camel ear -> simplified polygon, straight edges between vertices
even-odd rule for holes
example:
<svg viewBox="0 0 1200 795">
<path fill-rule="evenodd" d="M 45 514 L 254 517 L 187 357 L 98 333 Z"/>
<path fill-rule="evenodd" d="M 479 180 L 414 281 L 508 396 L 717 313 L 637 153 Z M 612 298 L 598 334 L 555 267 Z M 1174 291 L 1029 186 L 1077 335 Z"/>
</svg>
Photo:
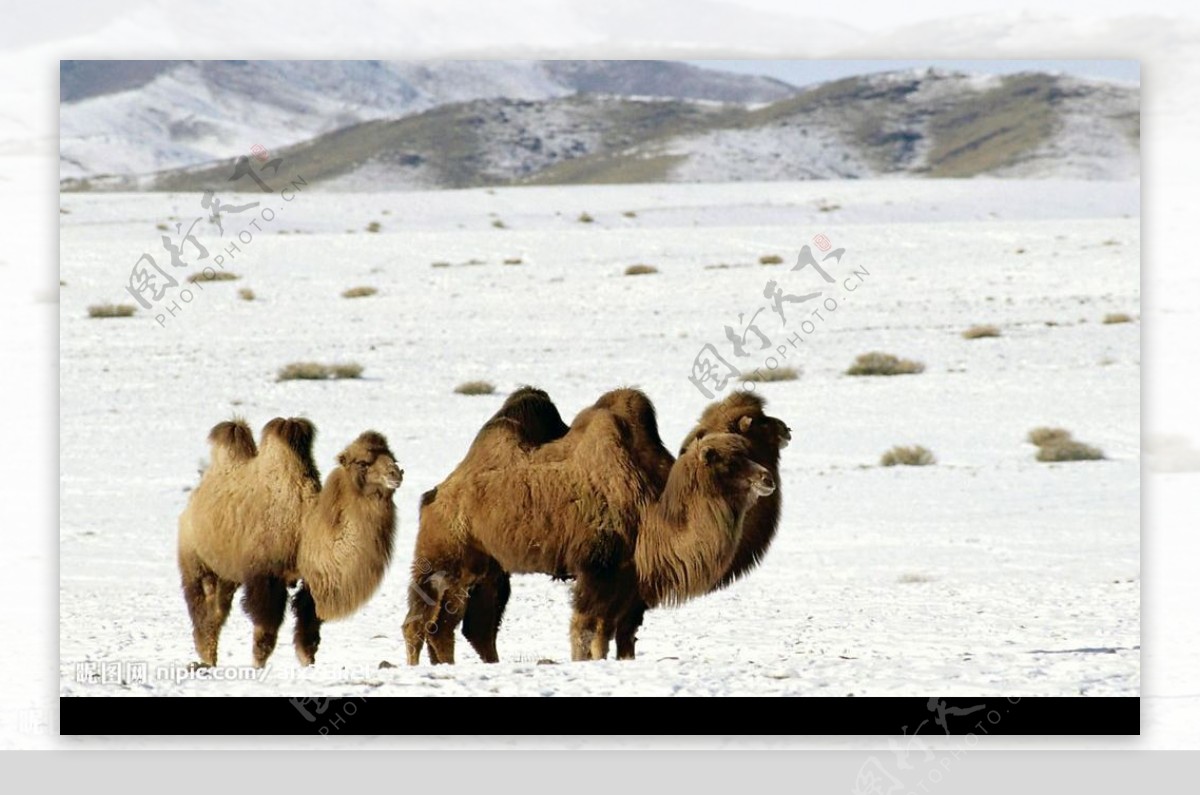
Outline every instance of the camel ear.
<svg viewBox="0 0 1200 795">
<path fill-rule="evenodd" d="M 336 460 L 339 466 L 346 467 L 347 465 L 347 458 L 346 453 L 342 452 L 337 456 Z"/>
<path fill-rule="evenodd" d="M 753 416 L 744 416 L 738 421 L 738 426 L 741 433 L 747 433 L 752 426 L 754 421 Z"/>
</svg>

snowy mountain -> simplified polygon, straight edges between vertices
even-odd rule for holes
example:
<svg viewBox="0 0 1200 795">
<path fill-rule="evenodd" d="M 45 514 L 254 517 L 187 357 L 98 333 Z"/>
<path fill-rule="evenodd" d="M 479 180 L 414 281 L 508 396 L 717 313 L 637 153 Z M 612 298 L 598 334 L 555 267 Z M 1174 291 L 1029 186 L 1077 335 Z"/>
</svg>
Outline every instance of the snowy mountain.
<svg viewBox="0 0 1200 795">
<path fill-rule="evenodd" d="M 138 73 L 64 84 L 79 100 L 63 105 L 63 189 L 190 190 L 227 180 L 232 159 L 259 143 L 283 158 L 285 173 L 333 190 L 401 190 L 527 184 L 760 181 L 862 178 L 898 175 L 929 177 L 995 176 L 1122 180 L 1139 175 L 1140 116 L 1138 87 L 1045 73 L 987 76 L 930 70 L 886 73 L 844 79 L 801 90 L 769 79 L 719 73 L 667 62 L 515 62 L 240 64 L 202 64 L 149 76 Z M 112 139 L 82 133 L 86 114 L 105 114 L 96 124 L 119 126 Z M 148 117 L 158 119 L 158 129 L 146 124 L 120 125 Z M 184 168 L 158 168 L 164 162 L 189 162 Z M 120 139 L 141 140 L 141 152 Z M 110 168 L 84 167 L 106 161 Z"/>
<path fill-rule="evenodd" d="M 382 118 L 395 119 L 444 105 L 484 98 L 544 100 L 576 93 L 764 103 L 793 95 L 797 89 L 770 78 L 722 73 L 675 62 L 647 61 L 136 61 L 65 61 L 61 71 L 61 178 L 138 174 L 195 165 L 245 151 L 257 143 L 271 149 L 300 142 L 360 122 Z"/>
</svg>

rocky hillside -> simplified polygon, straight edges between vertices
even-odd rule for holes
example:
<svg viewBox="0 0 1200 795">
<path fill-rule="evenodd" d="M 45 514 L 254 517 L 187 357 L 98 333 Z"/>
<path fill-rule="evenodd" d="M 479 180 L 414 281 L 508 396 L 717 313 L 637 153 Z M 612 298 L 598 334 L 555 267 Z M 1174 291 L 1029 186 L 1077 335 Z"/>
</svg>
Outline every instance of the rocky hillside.
<svg viewBox="0 0 1200 795">
<path fill-rule="evenodd" d="M 738 76 L 717 74 L 723 80 L 689 87 L 686 77 L 697 69 L 682 67 L 678 88 L 683 97 L 660 98 L 662 67 L 616 70 L 600 65 L 560 63 L 541 70 L 558 90 L 539 98 L 483 98 L 441 105 L 413 115 L 354 122 L 276 151 L 289 175 L 301 175 L 311 184 L 334 190 L 399 190 L 525 184 L 796 180 L 900 176 L 937 177 L 1006 176 L 1121 180 L 1139 175 L 1139 93 L 1136 87 L 1041 73 L 983 76 L 933 71 L 888 73 L 839 80 L 799 92 L 771 81 L 744 85 Z M 232 157 L 203 165 L 142 175 L 63 181 L 64 189 L 192 190 L 227 179 Z M 768 94 L 777 89 L 786 96 L 756 103 L 719 101 L 753 86 Z M 599 85 L 622 90 L 594 91 Z"/>
</svg>

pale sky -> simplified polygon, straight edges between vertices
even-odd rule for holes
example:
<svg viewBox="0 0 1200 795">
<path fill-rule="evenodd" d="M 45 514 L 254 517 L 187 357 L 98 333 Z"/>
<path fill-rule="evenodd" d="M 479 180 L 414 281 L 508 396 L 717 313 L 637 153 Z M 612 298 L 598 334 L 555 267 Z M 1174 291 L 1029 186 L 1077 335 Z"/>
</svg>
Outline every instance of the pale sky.
<svg viewBox="0 0 1200 795">
<path fill-rule="evenodd" d="M 1139 83 L 1140 65 L 1138 61 L 1126 60 L 810 60 L 710 60 L 688 62 L 695 65 L 731 71 L 770 76 L 798 86 L 838 79 L 849 76 L 875 72 L 934 67 L 967 72 L 1000 74 L 1027 71 L 1062 72 L 1078 76 Z"/>
</svg>

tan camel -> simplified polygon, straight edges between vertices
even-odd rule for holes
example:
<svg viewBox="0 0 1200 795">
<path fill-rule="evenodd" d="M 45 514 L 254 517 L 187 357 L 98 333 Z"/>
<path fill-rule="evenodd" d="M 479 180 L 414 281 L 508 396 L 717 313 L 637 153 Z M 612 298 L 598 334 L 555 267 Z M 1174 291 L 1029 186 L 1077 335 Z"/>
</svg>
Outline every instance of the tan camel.
<svg viewBox="0 0 1200 795">
<path fill-rule="evenodd" d="M 274 649 L 286 608 L 288 585 L 303 581 L 291 602 L 296 619 L 294 644 L 302 664 L 312 663 L 319 643 L 321 621 L 346 616 L 368 599 L 378 585 L 390 555 L 395 526 L 392 496 L 403 477 L 382 435 L 366 431 L 341 454 L 324 490 L 311 454 L 316 429 L 307 419 L 277 418 L 266 423 L 257 449 L 250 428 L 241 420 L 220 423 L 209 433 L 213 459 L 179 519 L 178 557 L 183 589 L 193 626 L 194 641 L 202 665 L 216 664 L 218 639 L 238 585 L 244 586 L 243 607 L 254 623 L 253 659 L 260 668 Z"/>
</svg>

